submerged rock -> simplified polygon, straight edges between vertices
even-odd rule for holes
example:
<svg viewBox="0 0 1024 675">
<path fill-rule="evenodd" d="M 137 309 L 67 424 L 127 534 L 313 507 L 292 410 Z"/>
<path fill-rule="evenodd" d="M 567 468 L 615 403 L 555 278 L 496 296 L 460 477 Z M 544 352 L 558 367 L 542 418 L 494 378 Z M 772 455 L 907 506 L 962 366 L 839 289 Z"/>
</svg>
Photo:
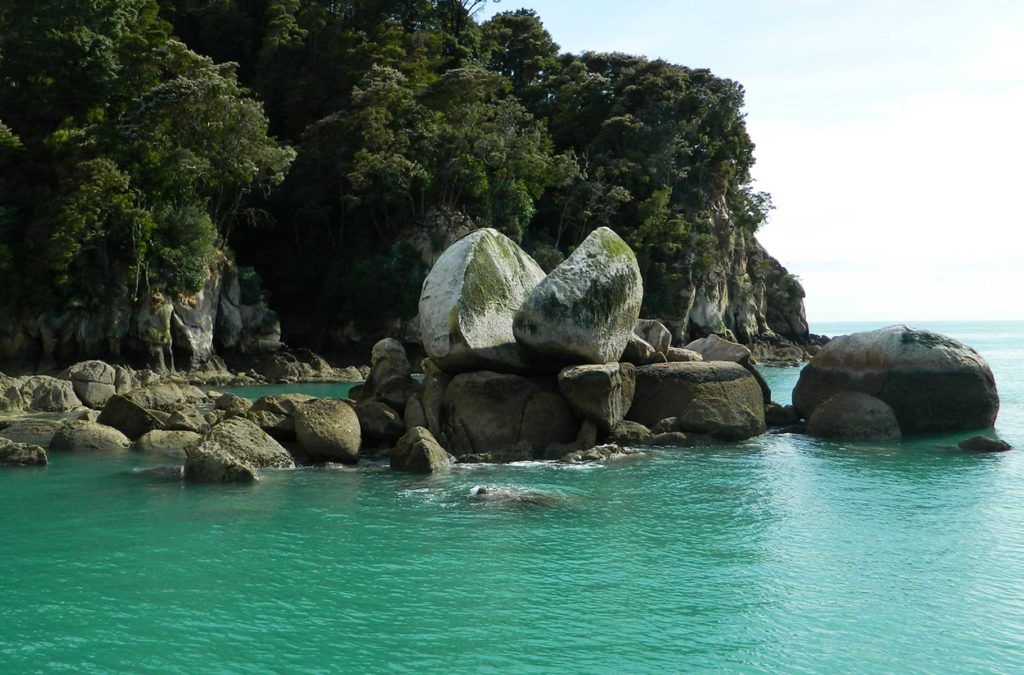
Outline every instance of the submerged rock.
<svg viewBox="0 0 1024 675">
<path fill-rule="evenodd" d="M 45 465 L 48 461 L 46 452 L 41 446 L 23 443 L 16 443 L 9 440 L 0 438 L 0 466 L 24 466 Z"/>
<path fill-rule="evenodd" d="M 617 234 L 607 227 L 601 227 L 590 234 L 572 254 L 531 291 L 515 317 L 514 330 L 516 340 L 533 352 L 564 362 L 601 364 L 620 360 L 638 319 L 643 296 L 643 284 L 636 258 L 632 250 Z"/>
<path fill-rule="evenodd" d="M 994 424 L 999 408 L 999 399 L 994 378 L 986 361 L 973 349 L 955 340 L 933 332 L 898 325 L 832 339 L 803 369 L 793 394 L 794 405 L 804 418 L 810 418 L 817 408 L 834 394 L 844 391 L 857 391 L 877 397 L 892 407 L 903 433 L 940 432 L 989 428 Z"/>
<path fill-rule="evenodd" d="M 424 282 L 419 303 L 420 330 L 424 349 L 432 361 L 444 371 L 454 373 L 475 370 L 509 371 L 518 372 L 527 370 L 527 363 L 513 333 L 513 319 L 528 294 L 545 276 L 535 261 L 507 237 L 493 229 L 485 228 L 473 232 L 455 243 L 440 256 Z"/>
<path fill-rule="evenodd" d="M 360 421 L 355 411 L 343 401 L 331 399 L 315 399 L 298 406 L 294 416 L 296 436 L 301 447 L 312 457 L 339 461 L 352 464 L 358 460 L 362 434 Z"/>
<path fill-rule="evenodd" d="M 399 439 L 390 455 L 390 465 L 392 470 L 426 474 L 447 470 L 454 464 L 455 458 L 445 451 L 429 431 L 422 427 L 414 427 Z"/>
<path fill-rule="evenodd" d="M 902 434 L 893 409 L 882 400 L 860 392 L 841 392 L 832 396 L 816 408 L 807 423 L 806 433 L 811 436 L 840 441 L 882 441 L 899 439 Z"/>
<path fill-rule="evenodd" d="M 969 452 L 1001 452 L 1011 450 L 1011 446 L 1005 441 L 978 435 L 962 441 L 958 444 L 959 449 Z"/>
<path fill-rule="evenodd" d="M 662 420 L 671 417 L 678 417 L 680 429 L 684 431 L 705 434 L 724 440 L 740 440 L 761 434 L 765 429 L 763 396 L 757 382 L 751 374 L 740 365 L 728 362 L 657 363 L 636 369 L 636 391 L 627 419 L 652 427 Z"/>
</svg>

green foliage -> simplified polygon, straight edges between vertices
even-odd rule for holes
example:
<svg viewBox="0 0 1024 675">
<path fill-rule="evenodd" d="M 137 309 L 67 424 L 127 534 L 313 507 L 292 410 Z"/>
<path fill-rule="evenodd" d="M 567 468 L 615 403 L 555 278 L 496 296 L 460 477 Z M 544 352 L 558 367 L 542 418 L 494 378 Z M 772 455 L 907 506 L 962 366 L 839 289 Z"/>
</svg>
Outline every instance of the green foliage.
<svg viewBox="0 0 1024 675">
<path fill-rule="evenodd" d="M 0 7 L 0 280 L 24 307 L 103 301 L 110 293 L 196 292 L 230 243 L 239 262 L 243 301 L 257 301 L 268 287 L 288 327 L 301 324 L 316 340 L 353 319 L 365 331 L 385 331 L 400 317 L 411 318 L 425 268 L 409 242 L 436 247 L 465 227 L 495 226 L 553 266 L 597 226 L 611 226 L 635 249 L 646 282 L 645 310 L 671 317 L 684 307 L 689 285 L 718 262 L 720 234 L 711 223 L 726 222 L 748 237 L 772 210 L 769 196 L 752 188 L 753 146 L 745 130 L 742 87 L 709 72 L 619 53 L 562 54 L 534 11 L 501 12 L 480 25 L 474 18 L 485 0 L 7 0 Z M 732 221 L 714 218 L 727 209 Z"/>
<path fill-rule="evenodd" d="M 420 289 L 428 271 L 427 266 L 421 261 L 417 252 L 408 244 L 398 243 L 387 252 L 359 260 L 352 268 L 345 283 L 348 294 L 344 317 L 353 321 L 358 328 L 372 333 L 386 330 L 395 319 L 409 320 L 417 314 Z"/>
</svg>

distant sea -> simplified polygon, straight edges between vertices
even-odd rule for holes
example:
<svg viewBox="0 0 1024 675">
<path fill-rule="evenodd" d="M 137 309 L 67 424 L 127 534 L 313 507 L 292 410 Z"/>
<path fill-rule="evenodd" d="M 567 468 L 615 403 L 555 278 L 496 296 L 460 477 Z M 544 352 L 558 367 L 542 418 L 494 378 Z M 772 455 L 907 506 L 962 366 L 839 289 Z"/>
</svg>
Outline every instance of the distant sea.
<svg viewBox="0 0 1024 675">
<path fill-rule="evenodd" d="M 716 671 L 741 672 L 1021 672 L 1024 651 L 1024 323 L 921 323 L 973 345 L 991 363 L 1003 402 L 995 432 L 1018 449 L 984 457 L 950 450 L 965 434 L 854 446 L 772 434 L 731 446 L 659 451 L 649 458 L 585 467 L 542 463 L 460 467 L 447 476 L 423 479 L 375 467 L 268 472 L 255 486 L 186 486 L 137 473 L 166 460 L 142 456 L 102 457 L 54 453 L 48 468 L 0 470 L 0 672 L 366 672 L 621 673 Z M 779 402 L 786 402 L 798 369 L 764 369 Z M 880 324 L 814 324 L 811 331 L 835 336 Z M 469 495 L 475 485 L 488 485 L 499 499 L 480 502 Z"/>
</svg>

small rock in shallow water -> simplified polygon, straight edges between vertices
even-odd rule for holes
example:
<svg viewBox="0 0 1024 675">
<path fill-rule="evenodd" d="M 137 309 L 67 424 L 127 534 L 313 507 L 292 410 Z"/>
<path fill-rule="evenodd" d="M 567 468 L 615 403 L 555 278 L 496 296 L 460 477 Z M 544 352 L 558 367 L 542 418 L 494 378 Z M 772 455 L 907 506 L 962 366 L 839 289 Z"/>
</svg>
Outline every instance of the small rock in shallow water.
<svg viewBox="0 0 1024 675">
<path fill-rule="evenodd" d="M 1006 442 L 999 439 L 995 439 L 978 435 L 960 442 L 958 445 L 959 449 L 969 452 L 1001 452 L 1011 450 L 1011 446 Z"/>
</svg>

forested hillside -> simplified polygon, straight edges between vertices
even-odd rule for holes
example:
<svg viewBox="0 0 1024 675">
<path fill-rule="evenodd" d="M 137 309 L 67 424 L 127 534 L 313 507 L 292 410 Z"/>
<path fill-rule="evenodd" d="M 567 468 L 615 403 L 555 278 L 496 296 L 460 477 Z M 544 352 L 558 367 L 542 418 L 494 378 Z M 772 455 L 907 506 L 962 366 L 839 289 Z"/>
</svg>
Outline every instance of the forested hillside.
<svg viewBox="0 0 1024 675">
<path fill-rule="evenodd" d="M 254 308 L 264 297 L 281 315 L 285 342 L 326 350 L 408 328 L 425 272 L 446 245 L 474 227 L 494 227 L 516 240 L 546 268 L 553 267 L 596 226 L 612 226 L 638 253 L 646 289 L 644 314 L 672 322 L 680 336 L 730 330 L 745 342 L 770 330 L 798 339 L 806 333 L 799 284 L 758 247 L 752 236 L 770 209 L 770 199 L 750 186 L 754 146 L 744 128 L 742 86 L 711 73 L 625 54 L 561 54 L 537 15 L 527 10 L 505 11 L 480 24 L 473 18 L 481 0 L 4 0 L 0 13 L 0 357 L 41 350 L 78 356 L 138 350 L 138 345 L 172 339 L 154 317 L 169 298 L 172 330 L 189 332 L 181 307 L 200 307 L 212 284 L 236 288 L 232 303 Z M 271 333 L 267 311 L 254 318 L 242 311 L 241 329 L 256 321 Z"/>
</svg>

